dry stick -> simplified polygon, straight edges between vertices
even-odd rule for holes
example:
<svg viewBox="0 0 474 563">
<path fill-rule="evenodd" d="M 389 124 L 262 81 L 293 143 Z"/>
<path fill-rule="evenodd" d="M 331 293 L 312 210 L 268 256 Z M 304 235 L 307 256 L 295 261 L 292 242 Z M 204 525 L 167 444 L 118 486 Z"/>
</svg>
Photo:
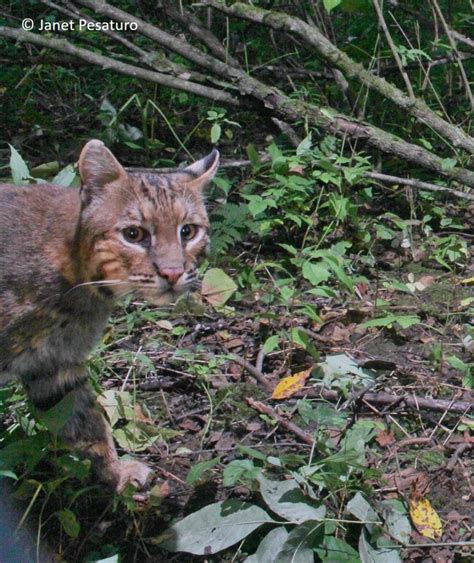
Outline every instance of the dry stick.
<svg viewBox="0 0 474 563">
<path fill-rule="evenodd" d="M 369 88 L 374 89 L 423 123 L 427 125 L 449 140 L 456 147 L 460 147 L 469 152 L 474 154 L 474 139 L 459 128 L 439 117 L 420 99 L 412 99 L 383 78 L 370 72 L 361 64 L 351 59 L 347 54 L 336 47 L 314 26 L 308 24 L 299 18 L 281 12 L 262 9 L 239 2 L 228 6 L 220 0 L 202 0 L 201 4 L 211 6 L 226 14 L 268 26 L 275 30 L 285 30 L 299 36 L 307 43 L 315 48 L 321 57 L 344 73 L 346 77 L 358 80 Z"/>
<path fill-rule="evenodd" d="M 120 43 L 133 52 L 138 56 L 140 61 L 150 67 L 160 72 L 166 68 L 166 73 L 179 77 L 179 76 L 188 75 L 190 79 L 200 82 L 205 82 L 209 79 L 205 75 L 192 71 L 188 68 L 172 62 L 161 53 L 154 51 L 145 51 L 118 33 L 104 29 L 101 32 Z M 69 2 L 64 2 L 70 9 L 63 7 L 50 0 L 40 0 L 40 2 L 64 14 L 77 20 L 83 19 L 95 23 L 97 20 L 77 10 L 77 7 Z"/>
<path fill-rule="evenodd" d="M 163 4 L 165 12 L 173 19 L 186 29 L 197 39 L 206 45 L 212 54 L 227 63 L 237 68 L 240 67 L 239 61 L 230 55 L 217 38 L 210 30 L 206 28 L 198 18 L 184 9 L 183 5 L 176 6 L 176 0 L 165 0 Z"/>
<path fill-rule="evenodd" d="M 364 172 L 361 174 L 365 177 L 380 181 L 381 183 L 406 185 L 425 190 L 436 192 L 442 192 L 456 197 L 474 201 L 474 194 L 462 192 L 451 188 L 441 186 L 414 179 L 404 178 L 373 172 Z"/>
<path fill-rule="evenodd" d="M 474 194 L 464 192 L 443 186 L 440 186 L 419 180 L 388 175 L 376 172 L 371 172 L 367 171 L 361 173 L 364 177 L 376 180 L 382 183 L 393 185 L 395 184 L 406 185 L 428 191 L 445 193 L 446 195 L 469 200 L 474 202 Z M 157 168 L 129 167 L 125 169 L 132 173 L 167 173 L 175 171 L 175 168 Z M 241 160 L 222 160 L 220 164 L 220 168 L 238 168 L 252 165 L 251 161 L 246 158 Z M 271 161 L 268 155 L 259 155 L 261 163 Z"/>
<path fill-rule="evenodd" d="M 234 106 L 240 106 L 240 101 L 235 97 L 223 91 L 198 84 L 176 77 L 172 77 L 156 71 L 152 71 L 118 61 L 113 59 L 73 45 L 64 39 L 50 38 L 16 28 L 0 26 L 0 36 L 49 48 L 75 56 L 88 62 L 119 73 L 142 79 L 165 86 L 189 92 Z"/>
<path fill-rule="evenodd" d="M 241 366 L 261 384 L 268 393 L 271 393 L 273 390 L 272 385 L 266 380 L 265 375 L 249 362 L 241 357 L 234 354 L 230 354 L 230 359 Z"/>
<path fill-rule="evenodd" d="M 280 118 L 291 123 L 298 122 L 305 118 L 314 126 L 321 127 L 339 136 L 349 136 L 363 140 L 381 151 L 398 156 L 441 175 L 474 187 L 474 171 L 456 168 L 449 171 L 443 170 L 443 159 L 421 147 L 407 142 L 402 139 L 379 128 L 337 112 L 331 108 L 321 109 L 313 104 L 293 100 L 278 89 L 262 83 L 244 72 L 202 52 L 188 43 L 124 11 L 109 4 L 104 0 L 77 0 L 78 3 L 89 7 L 100 13 L 118 21 L 136 23 L 138 31 L 166 48 L 179 54 L 191 61 L 231 81 L 243 94 L 258 100 L 267 108 L 274 111 Z M 322 48 L 322 53 L 336 68 L 342 60 L 341 69 L 354 78 L 365 77 L 366 85 L 386 91 L 384 95 L 426 123 L 435 130 L 442 130 L 454 146 L 459 146 L 474 153 L 474 139 L 468 136 L 459 128 L 447 123 L 430 110 L 421 100 L 412 100 L 382 78 L 375 76 L 330 43 L 318 30 L 299 19 L 238 3 L 230 7 L 213 0 L 206 0 L 200 4 L 213 6 L 225 13 L 267 24 L 274 29 L 287 28 L 292 31 L 303 30 L 302 37 L 310 43 Z"/>
<path fill-rule="evenodd" d="M 392 52 L 393 56 L 407 88 L 408 93 L 411 98 L 416 98 L 410 80 L 401 60 L 395 45 L 393 41 L 383 15 L 383 12 L 379 4 L 378 0 L 373 0 L 373 4 L 379 20 L 379 24 L 385 36 L 387 42 Z"/>
<path fill-rule="evenodd" d="M 430 0 L 432 5 L 442 24 L 452 49 L 458 62 L 459 68 L 466 92 L 468 98 L 471 106 L 471 110 L 474 110 L 474 98 L 470 86 L 469 80 L 466 74 L 464 67 L 458 54 L 457 46 L 451 32 L 438 3 L 437 0 Z"/>
<path fill-rule="evenodd" d="M 331 108 L 320 108 L 316 105 L 299 100 L 293 100 L 276 88 L 262 83 L 243 72 L 205 54 L 183 41 L 103 1 L 91 0 L 78 0 L 79 3 L 86 5 L 119 21 L 132 21 L 139 25 L 139 31 L 167 48 L 183 55 L 189 60 L 231 80 L 241 93 L 257 100 L 285 121 L 292 123 L 298 122 L 304 119 L 313 126 L 321 127 L 333 134 L 344 137 L 348 136 L 365 141 L 370 145 L 386 153 L 397 156 L 426 169 L 474 188 L 474 172 L 466 169 L 456 168 L 447 171 L 443 169 L 443 159 L 420 146 L 412 144 L 375 126 L 337 112 Z M 91 63 L 128 75 L 199 95 L 234 106 L 241 106 L 240 100 L 226 92 L 155 72 L 126 64 L 75 46 L 66 41 L 43 37 L 36 34 L 13 28 L 0 26 L 0 36 L 31 43 L 69 53 L 81 58 Z M 465 134 L 458 129 L 460 136 Z"/>
<path fill-rule="evenodd" d="M 366 393 L 363 397 L 364 401 L 378 405 L 390 405 L 395 404 L 399 405 L 402 401 L 407 407 L 417 410 L 428 410 L 440 412 L 444 412 L 468 414 L 470 411 L 474 411 L 474 401 L 468 402 L 463 401 L 453 402 L 449 400 L 439 399 L 429 399 L 421 397 L 409 396 L 402 397 L 384 392 L 372 393 Z M 294 398 L 308 397 L 309 398 L 322 398 L 336 403 L 341 397 L 339 392 L 318 387 L 305 389 L 305 390 L 294 395 Z"/>
<path fill-rule="evenodd" d="M 254 409 L 263 414 L 270 416 L 274 419 L 287 430 L 295 435 L 302 442 L 312 446 L 314 442 L 313 436 L 303 431 L 302 429 L 279 414 L 272 408 L 258 401 L 256 401 L 250 398 L 246 398 L 247 403 Z"/>
</svg>

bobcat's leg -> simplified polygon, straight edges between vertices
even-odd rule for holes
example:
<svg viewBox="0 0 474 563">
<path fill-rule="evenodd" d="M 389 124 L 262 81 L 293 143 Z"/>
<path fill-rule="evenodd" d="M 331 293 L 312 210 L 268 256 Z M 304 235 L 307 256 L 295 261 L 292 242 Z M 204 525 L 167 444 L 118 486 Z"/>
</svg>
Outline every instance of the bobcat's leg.
<svg viewBox="0 0 474 563">
<path fill-rule="evenodd" d="M 139 487 L 144 487 L 151 478 L 152 470 L 145 465 L 137 461 L 119 461 L 113 441 L 110 426 L 106 420 L 90 386 L 85 369 L 81 365 L 50 375 L 23 376 L 22 380 L 30 400 L 35 407 L 41 411 L 47 411 L 68 395 L 71 397 L 72 411 L 59 432 L 60 437 L 68 444 L 81 452 L 92 461 L 94 471 L 100 479 L 108 483 L 120 492 L 128 483 L 132 483 Z"/>
</svg>

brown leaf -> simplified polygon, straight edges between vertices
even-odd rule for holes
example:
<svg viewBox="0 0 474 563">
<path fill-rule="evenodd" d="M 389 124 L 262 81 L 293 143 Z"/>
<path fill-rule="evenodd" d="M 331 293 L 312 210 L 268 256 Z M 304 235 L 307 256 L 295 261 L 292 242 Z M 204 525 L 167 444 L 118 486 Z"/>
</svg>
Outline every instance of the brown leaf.
<svg viewBox="0 0 474 563">
<path fill-rule="evenodd" d="M 395 442 L 395 438 L 393 433 L 382 430 L 377 434 L 376 439 L 377 443 L 382 447 L 384 447 Z"/>
</svg>

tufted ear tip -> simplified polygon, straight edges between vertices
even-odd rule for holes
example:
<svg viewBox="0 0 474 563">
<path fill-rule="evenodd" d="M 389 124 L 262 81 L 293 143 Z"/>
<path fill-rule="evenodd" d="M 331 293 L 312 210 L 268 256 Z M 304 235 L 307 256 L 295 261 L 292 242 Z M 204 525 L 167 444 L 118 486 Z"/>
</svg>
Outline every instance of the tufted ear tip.
<svg viewBox="0 0 474 563">
<path fill-rule="evenodd" d="M 126 172 L 109 149 L 105 145 L 102 141 L 94 139 L 87 142 L 80 154 L 78 166 L 79 173 L 84 191 L 100 188 L 120 177 L 126 176 Z"/>
<path fill-rule="evenodd" d="M 219 164 L 220 156 L 219 152 L 215 147 L 209 154 L 184 169 L 183 172 L 189 175 L 191 178 L 187 185 L 189 188 L 202 189 L 213 178 L 217 171 Z"/>
</svg>

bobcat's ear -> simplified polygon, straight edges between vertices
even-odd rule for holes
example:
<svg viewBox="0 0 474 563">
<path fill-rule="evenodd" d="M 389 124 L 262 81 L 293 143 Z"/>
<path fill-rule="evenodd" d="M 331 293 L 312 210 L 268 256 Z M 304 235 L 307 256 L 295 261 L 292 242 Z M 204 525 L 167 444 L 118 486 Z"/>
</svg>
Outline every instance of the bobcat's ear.
<svg viewBox="0 0 474 563">
<path fill-rule="evenodd" d="M 185 184 L 187 188 L 201 190 L 206 186 L 214 176 L 219 166 L 219 153 L 217 149 L 213 149 L 211 153 L 182 170 L 182 172 L 188 175 L 189 179 Z"/>
<path fill-rule="evenodd" d="M 100 141 L 95 139 L 88 142 L 81 151 L 78 167 L 82 183 L 82 194 L 88 200 L 99 189 L 111 182 L 121 177 L 127 177 L 126 172 L 108 148 Z"/>
</svg>

